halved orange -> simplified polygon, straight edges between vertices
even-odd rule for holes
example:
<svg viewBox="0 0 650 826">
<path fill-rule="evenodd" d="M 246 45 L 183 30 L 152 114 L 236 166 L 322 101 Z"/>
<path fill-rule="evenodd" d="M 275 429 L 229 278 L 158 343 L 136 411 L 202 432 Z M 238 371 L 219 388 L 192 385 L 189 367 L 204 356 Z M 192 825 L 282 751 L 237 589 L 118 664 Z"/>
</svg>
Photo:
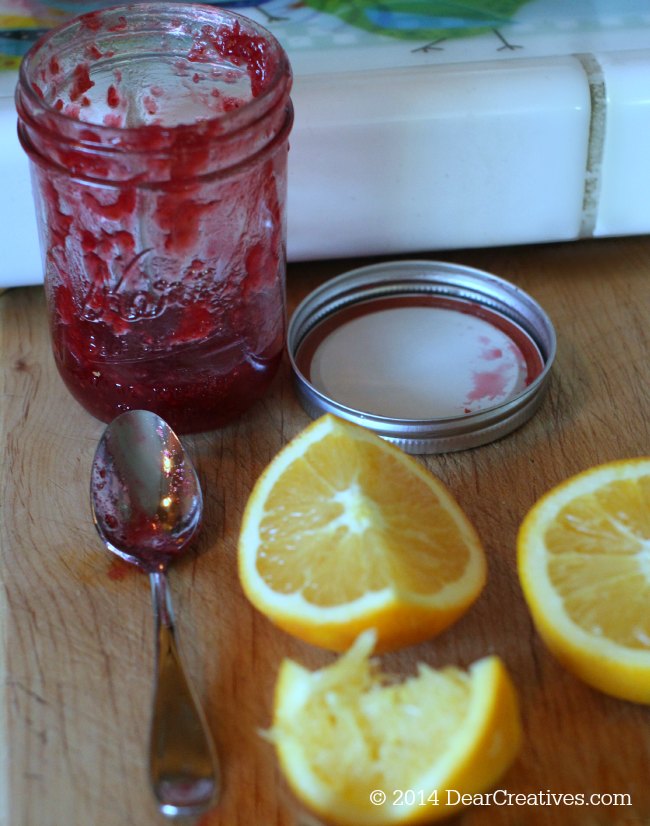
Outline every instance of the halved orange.
<svg viewBox="0 0 650 826">
<path fill-rule="evenodd" d="M 373 627 L 377 629 L 379 651 L 421 641 L 443 630 L 463 614 L 480 593 L 486 578 L 486 561 L 477 534 L 447 488 L 414 459 L 366 429 L 325 414 L 284 447 L 259 478 L 249 498 L 243 518 L 239 543 L 239 574 L 244 591 L 255 606 L 280 627 L 306 641 L 339 651 L 347 649 L 362 630 Z"/>
<path fill-rule="evenodd" d="M 516 756 L 522 738 L 516 692 L 502 661 L 493 655 L 477 661 L 467 671 L 449 666 L 438 671 L 419 663 L 417 674 L 401 680 L 379 672 L 376 662 L 369 659 L 374 642 L 374 631 L 363 633 L 351 649 L 331 665 L 312 673 L 289 659 L 282 662 L 276 687 L 273 724 L 268 738 L 274 743 L 282 771 L 297 798 L 329 823 L 356 826 L 432 822 L 452 815 L 499 781 Z"/>
<path fill-rule="evenodd" d="M 591 685 L 613 696 L 643 703 L 650 703 L 650 457 L 612 462 L 592 468 L 571 478 L 549 491 L 531 510 L 523 522 L 518 537 L 518 564 L 521 583 L 535 625 L 549 648 L 566 667 Z"/>
</svg>

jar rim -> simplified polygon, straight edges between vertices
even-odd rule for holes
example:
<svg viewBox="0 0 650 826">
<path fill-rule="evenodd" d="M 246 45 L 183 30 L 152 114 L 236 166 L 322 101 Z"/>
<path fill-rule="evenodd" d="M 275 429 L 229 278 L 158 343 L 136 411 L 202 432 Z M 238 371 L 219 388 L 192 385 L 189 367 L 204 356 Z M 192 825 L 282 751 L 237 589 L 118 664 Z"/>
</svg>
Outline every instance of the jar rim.
<svg viewBox="0 0 650 826">
<path fill-rule="evenodd" d="M 267 109 L 289 94 L 292 83 L 292 72 L 286 53 L 275 36 L 258 22 L 228 9 L 202 4 L 143 2 L 116 5 L 82 14 L 50 30 L 33 45 L 22 60 L 16 92 L 17 101 L 27 107 L 32 117 L 47 116 L 64 134 L 73 131 L 75 140 L 79 140 L 79 130 L 94 134 L 88 145 L 109 147 L 118 151 L 123 147 L 130 149 L 142 134 L 155 134 L 163 146 L 166 140 L 177 141 L 179 136 L 207 134 L 216 128 L 221 128 L 224 135 L 238 130 L 260 118 Z M 135 126 L 116 126 L 98 122 L 81 120 L 57 108 L 45 99 L 29 76 L 35 67 L 37 59 L 47 60 L 56 54 L 55 47 L 58 38 L 73 28 L 91 31 L 98 29 L 97 18 L 141 18 L 154 13 L 163 31 L 162 21 L 172 19 L 187 19 L 190 11 L 195 22 L 204 25 L 240 25 L 243 31 L 249 31 L 265 38 L 273 50 L 274 65 L 259 94 L 253 96 L 236 109 L 221 112 L 191 123 L 167 124 L 142 124 Z"/>
<path fill-rule="evenodd" d="M 293 106 L 289 100 L 281 127 L 268 142 L 253 155 L 216 169 L 187 178 L 178 178 L 145 180 L 140 177 L 118 180 L 73 173 L 51 158 L 43 155 L 33 145 L 19 123 L 18 130 L 18 138 L 23 148 L 33 163 L 46 168 L 67 174 L 70 179 L 92 185 L 97 188 L 120 189 L 127 189 L 136 185 L 140 190 L 153 189 L 181 190 L 193 185 L 198 181 L 207 181 L 234 175 L 240 170 L 269 156 L 286 140 L 293 124 Z M 144 150 L 139 154 L 151 161 L 151 153 Z"/>
</svg>

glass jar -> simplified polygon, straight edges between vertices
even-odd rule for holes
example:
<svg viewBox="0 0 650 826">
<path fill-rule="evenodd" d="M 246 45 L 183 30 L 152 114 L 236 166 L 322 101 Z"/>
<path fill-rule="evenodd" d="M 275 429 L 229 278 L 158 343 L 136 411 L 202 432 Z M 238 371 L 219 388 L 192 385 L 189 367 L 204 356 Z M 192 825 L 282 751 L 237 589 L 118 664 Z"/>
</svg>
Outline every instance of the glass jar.
<svg viewBox="0 0 650 826">
<path fill-rule="evenodd" d="M 292 123 L 291 72 L 286 54 L 271 34 L 249 19 L 215 7 L 166 3 L 143 3 L 84 14 L 41 38 L 23 59 L 16 95 L 19 138 L 30 158 L 55 362 L 69 390 L 88 411 L 106 422 L 125 409 L 150 409 L 182 433 L 222 427 L 265 393 L 281 360 L 285 336 L 285 211 L 288 138 Z"/>
</svg>

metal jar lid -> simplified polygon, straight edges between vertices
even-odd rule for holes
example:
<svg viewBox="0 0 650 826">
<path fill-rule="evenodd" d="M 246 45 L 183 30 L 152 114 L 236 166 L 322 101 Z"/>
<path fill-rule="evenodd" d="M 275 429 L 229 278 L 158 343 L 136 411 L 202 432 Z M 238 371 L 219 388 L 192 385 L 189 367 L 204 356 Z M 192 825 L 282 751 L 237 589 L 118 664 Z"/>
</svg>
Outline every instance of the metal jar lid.
<svg viewBox="0 0 650 826">
<path fill-rule="evenodd" d="M 367 427 L 411 453 L 440 453 L 472 448 L 505 436 L 528 420 L 539 407 L 556 351 L 556 336 L 551 320 L 533 298 L 510 282 L 480 270 L 444 262 L 406 260 L 362 267 L 329 280 L 306 297 L 294 312 L 288 327 L 288 347 L 297 394 L 305 410 L 314 417 L 327 412 Z"/>
</svg>

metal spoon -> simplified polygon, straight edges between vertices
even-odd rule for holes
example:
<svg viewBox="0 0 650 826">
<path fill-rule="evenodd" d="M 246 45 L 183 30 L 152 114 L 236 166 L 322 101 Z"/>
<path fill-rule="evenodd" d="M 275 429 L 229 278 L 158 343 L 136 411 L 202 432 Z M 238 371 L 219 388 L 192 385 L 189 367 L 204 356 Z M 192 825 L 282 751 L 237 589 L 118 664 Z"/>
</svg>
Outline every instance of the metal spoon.
<svg viewBox="0 0 650 826">
<path fill-rule="evenodd" d="M 166 422 L 154 413 L 138 410 L 121 414 L 106 429 L 98 445 L 93 462 L 91 480 L 91 502 L 94 521 L 100 536 L 110 551 L 149 573 L 154 611 L 156 648 L 156 675 L 150 738 L 149 769 L 153 791 L 161 813 L 170 817 L 197 815 L 215 805 L 219 790 L 219 773 L 215 749 L 202 711 L 182 666 L 177 647 L 172 607 L 166 573 L 169 564 L 182 553 L 200 526 L 203 505 L 200 485 L 194 468 L 179 439 Z"/>
</svg>

